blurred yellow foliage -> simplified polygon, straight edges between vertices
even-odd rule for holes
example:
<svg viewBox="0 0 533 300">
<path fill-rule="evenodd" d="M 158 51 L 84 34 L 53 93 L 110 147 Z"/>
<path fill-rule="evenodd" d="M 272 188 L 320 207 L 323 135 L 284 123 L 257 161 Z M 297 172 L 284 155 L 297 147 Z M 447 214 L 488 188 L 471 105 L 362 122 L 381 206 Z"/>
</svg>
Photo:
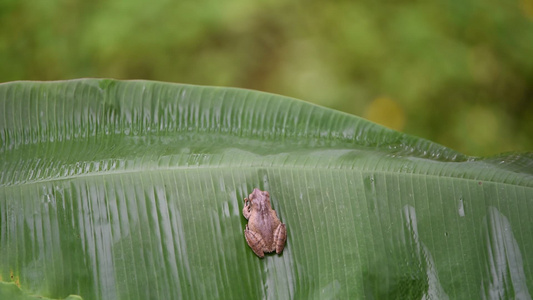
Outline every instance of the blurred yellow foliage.
<svg viewBox="0 0 533 300">
<path fill-rule="evenodd" d="M 522 10 L 527 17 L 531 20 L 533 20 L 533 0 L 521 0 L 520 2 Z"/>
<path fill-rule="evenodd" d="M 403 130 L 405 123 L 405 115 L 404 111 L 400 105 L 395 101 L 388 97 L 379 97 L 370 102 L 366 109 L 365 114 L 365 118 L 377 123 L 381 124 L 385 126 L 399 131 Z"/>
</svg>

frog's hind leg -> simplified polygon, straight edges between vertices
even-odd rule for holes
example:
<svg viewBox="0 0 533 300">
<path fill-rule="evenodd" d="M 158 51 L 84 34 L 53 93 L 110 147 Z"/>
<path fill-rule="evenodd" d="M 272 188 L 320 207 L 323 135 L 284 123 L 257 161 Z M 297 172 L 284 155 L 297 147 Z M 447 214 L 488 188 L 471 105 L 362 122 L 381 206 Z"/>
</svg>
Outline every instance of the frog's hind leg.
<svg viewBox="0 0 533 300">
<path fill-rule="evenodd" d="M 258 257 L 263 258 L 264 256 L 265 243 L 263 239 L 260 235 L 253 231 L 248 229 L 247 225 L 246 228 L 244 232 L 245 233 L 245 237 L 247 242 L 250 247 Z"/>
<path fill-rule="evenodd" d="M 279 254 L 283 251 L 286 240 L 286 229 L 285 224 L 281 223 L 276 229 L 274 233 L 274 240 L 276 253 Z"/>
</svg>

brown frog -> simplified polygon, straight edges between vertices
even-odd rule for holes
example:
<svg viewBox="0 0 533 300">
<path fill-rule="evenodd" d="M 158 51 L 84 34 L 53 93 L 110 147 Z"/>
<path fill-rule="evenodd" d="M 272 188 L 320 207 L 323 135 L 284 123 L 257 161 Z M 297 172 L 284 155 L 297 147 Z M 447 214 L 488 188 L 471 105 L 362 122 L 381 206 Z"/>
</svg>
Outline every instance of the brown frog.
<svg viewBox="0 0 533 300">
<path fill-rule="evenodd" d="M 277 255 L 283 251 L 286 240 L 286 229 L 285 224 L 281 223 L 276 213 L 271 206 L 269 193 L 255 188 L 248 198 L 244 199 L 245 205 L 243 209 L 243 214 L 245 218 L 249 220 L 244 232 L 246 240 L 248 244 L 257 256 L 263 258 L 265 253 L 276 251 Z"/>
</svg>

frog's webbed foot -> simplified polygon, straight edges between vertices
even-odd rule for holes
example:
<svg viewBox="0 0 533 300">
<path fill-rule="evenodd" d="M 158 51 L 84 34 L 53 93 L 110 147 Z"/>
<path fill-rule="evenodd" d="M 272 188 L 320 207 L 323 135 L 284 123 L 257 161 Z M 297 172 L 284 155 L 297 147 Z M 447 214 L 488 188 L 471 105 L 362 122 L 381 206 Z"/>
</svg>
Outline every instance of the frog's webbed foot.
<svg viewBox="0 0 533 300">
<path fill-rule="evenodd" d="M 247 243 L 258 257 L 263 258 L 264 256 L 265 243 L 263 239 L 260 235 L 253 231 L 248 229 L 248 225 L 246 228 L 244 232 Z"/>
<path fill-rule="evenodd" d="M 243 215 L 246 219 L 250 219 L 249 218 L 251 214 L 251 201 L 247 198 L 245 198 L 244 201 Z"/>
<path fill-rule="evenodd" d="M 286 229 L 285 224 L 281 223 L 280 223 L 278 227 L 276 229 L 274 233 L 274 240 L 276 253 L 279 254 L 283 251 L 286 240 Z"/>
</svg>

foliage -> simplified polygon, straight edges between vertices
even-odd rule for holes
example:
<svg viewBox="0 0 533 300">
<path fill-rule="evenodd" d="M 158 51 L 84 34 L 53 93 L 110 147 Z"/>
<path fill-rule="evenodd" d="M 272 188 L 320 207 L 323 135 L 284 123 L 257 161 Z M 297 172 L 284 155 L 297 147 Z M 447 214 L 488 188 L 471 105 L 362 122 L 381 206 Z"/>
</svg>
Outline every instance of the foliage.
<svg viewBox="0 0 533 300">
<path fill-rule="evenodd" d="M 533 89 L 533 5 L 531 0 L 503 1 L 456 0 L 450 1 L 337 1 L 300 3 L 296 1 L 217 1 L 209 0 L 190 2 L 155 0 L 148 4 L 139 0 L 75 1 L 0 1 L 0 60 L 0 81 L 25 80 L 51 80 L 85 77 L 137 78 L 257 89 L 296 97 L 365 117 L 395 129 L 425 137 L 469 154 L 485 155 L 508 151 L 533 150 Z"/>
</svg>

